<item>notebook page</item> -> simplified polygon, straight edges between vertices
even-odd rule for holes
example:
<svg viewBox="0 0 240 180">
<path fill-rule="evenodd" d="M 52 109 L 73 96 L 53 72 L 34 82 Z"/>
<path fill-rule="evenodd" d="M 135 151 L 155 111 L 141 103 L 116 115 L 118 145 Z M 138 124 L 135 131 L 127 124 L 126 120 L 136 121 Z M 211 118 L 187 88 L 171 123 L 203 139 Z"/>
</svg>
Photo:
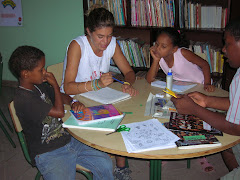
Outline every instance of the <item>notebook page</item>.
<svg viewBox="0 0 240 180">
<path fill-rule="evenodd" d="M 103 104 L 111 104 L 125 100 L 130 98 L 131 97 L 128 93 L 124 93 L 120 91 L 107 87 L 106 87 L 96 91 L 91 91 L 84 93 L 80 94 L 78 94 L 87 98 Z"/>
</svg>

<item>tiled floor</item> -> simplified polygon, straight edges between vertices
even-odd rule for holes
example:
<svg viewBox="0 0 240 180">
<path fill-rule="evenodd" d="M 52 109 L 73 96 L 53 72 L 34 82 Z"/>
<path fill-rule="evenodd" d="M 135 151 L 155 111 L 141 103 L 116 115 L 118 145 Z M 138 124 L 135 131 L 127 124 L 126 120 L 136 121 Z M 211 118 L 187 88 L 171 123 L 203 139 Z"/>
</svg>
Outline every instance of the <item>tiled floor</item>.
<svg viewBox="0 0 240 180">
<path fill-rule="evenodd" d="M 0 128 L 0 180 L 33 180 L 37 172 L 36 168 L 32 168 L 27 162 L 24 157 L 20 146 L 18 140 L 16 133 L 10 134 L 17 146 L 16 148 L 13 148 L 3 133 Z M 207 172 L 209 173 L 203 171 L 200 164 L 197 159 L 191 160 L 191 168 L 187 170 L 187 160 L 172 160 L 166 161 L 163 166 L 162 171 L 162 180 L 214 180 L 218 179 L 222 176 L 228 172 L 228 171 L 222 159 L 220 154 L 215 154 L 207 157 L 208 161 L 212 164 L 215 170 L 212 172 Z M 132 172 L 131 176 L 133 180 L 149 180 L 149 161 L 145 160 L 135 159 L 129 159 L 129 165 Z M 7 119 L 11 122 L 10 116 L 8 110 L 8 104 L 11 100 L 14 93 L 14 88 L 6 87 L 2 87 L 2 93 L 0 97 L 0 108 L 4 113 Z M 81 180 L 85 179 L 81 174 L 77 174 L 76 179 Z M 2 121 L 1 117 L 0 119 L 1 123 Z"/>
</svg>

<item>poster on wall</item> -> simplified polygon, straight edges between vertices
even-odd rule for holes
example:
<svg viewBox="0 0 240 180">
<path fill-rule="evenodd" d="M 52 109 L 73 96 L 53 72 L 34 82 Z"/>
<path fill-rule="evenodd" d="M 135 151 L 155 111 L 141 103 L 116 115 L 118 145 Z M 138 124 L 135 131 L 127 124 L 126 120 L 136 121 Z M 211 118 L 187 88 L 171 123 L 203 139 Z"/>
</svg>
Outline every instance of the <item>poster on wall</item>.
<svg viewBox="0 0 240 180">
<path fill-rule="evenodd" d="M 21 0 L 0 0 L 0 26 L 22 26 L 23 23 L 22 12 Z"/>
</svg>

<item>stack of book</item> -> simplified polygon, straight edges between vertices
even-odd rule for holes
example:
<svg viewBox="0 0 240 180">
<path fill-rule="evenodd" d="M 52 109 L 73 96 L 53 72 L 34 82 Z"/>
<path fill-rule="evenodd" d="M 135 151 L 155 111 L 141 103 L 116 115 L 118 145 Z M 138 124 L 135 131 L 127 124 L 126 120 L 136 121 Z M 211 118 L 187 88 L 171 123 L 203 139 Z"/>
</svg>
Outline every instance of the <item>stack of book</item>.
<svg viewBox="0 0 240 180">
<path fill-rule="evenodd" d="M 111 104 L 105 104 L 107 105 L 102 105 L 94 106 L 86 108 L 82 111 L 78 112 L 75 112 L 71 110 L 70 111 L 71 116 L 61 125 L 65 128 L 70 128 L 85 129 L 92 130 L 107 131 L 111 132 L 116 130 L 119 125 L 124 117 L 124 114 L 121 112 Z"/>
<path fill-rule="evenodd" d="M 216 135 L 223 136 L 222 132 L 212 127 L 197 117 L 192 115 L 183 115 L 179 114 L 176 112 L 171 112 L 169 123 L 168 123 L 164 125 L 168 128 L 176 135 L 181 139 L 176 142 L 177 147 L 180 149 L 184 149 L 201 148 L 210 147 L 221 146 L 221 144 L 217 138 L 215 137 Z"/>
<path fill-rule="evenodd" d="M 129 39 L 119 37 L 118 36 L 117 41 L 123 53 L 130 65 L 130 66 L 135 67 L 144 67 L 149 68 L 150 66 L 150 50 L 149 52 L 150 45 L 138 40 L 138 39 L 135 38 Z"/>
<path fill-rule="evenodd" d="M 198 42 L 191 42 L 190 47 L 189 45 L 189 50 L 193 51 L 196 54 L 205 60 L 209 63 L 211 73 L 214 72 L 219 73 L 223 73 L 223 67 L 224 61 L 223 54 L 221 54 L 221 49 L 217 48 L 206 43 Z"/>
<path fill-rule="evenodd" d="M 228 9 L 220 6 L 206 6 L 201 4 L 201 3 L 185 0 L 179 0 L 179 22 L 180 28 L 189 28 L 187 29 L 194 28 L 224 28 L 227 22 L 227 15 Z"/>
</svg>

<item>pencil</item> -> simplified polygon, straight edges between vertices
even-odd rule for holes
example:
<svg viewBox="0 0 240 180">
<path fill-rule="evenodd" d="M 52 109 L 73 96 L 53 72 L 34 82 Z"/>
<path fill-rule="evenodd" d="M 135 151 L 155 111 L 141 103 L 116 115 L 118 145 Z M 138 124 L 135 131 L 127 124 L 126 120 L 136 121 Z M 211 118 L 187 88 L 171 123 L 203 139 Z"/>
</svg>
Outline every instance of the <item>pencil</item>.
<svg viewBox="0 0 240 180">
<path fill-rule="evenodd" d="M 117 79 L 113 77 L 112 76 L 113 79 L 122 84 L 124 84 L 124 82 Z"/>
<path fill-rule="evenodd" d="M 113 77 L 112 76 L 113 79 L 122 84 L 125 84 L 130 85 L 130 83 L 121 81 Z"/>
<path fill-rule="evenodd" d="M 178 97 L 176 96 L 175 93 L 168 92 L 164 90 L 162 91 L 164 92 L 176 98 Z"/>
</svg>

